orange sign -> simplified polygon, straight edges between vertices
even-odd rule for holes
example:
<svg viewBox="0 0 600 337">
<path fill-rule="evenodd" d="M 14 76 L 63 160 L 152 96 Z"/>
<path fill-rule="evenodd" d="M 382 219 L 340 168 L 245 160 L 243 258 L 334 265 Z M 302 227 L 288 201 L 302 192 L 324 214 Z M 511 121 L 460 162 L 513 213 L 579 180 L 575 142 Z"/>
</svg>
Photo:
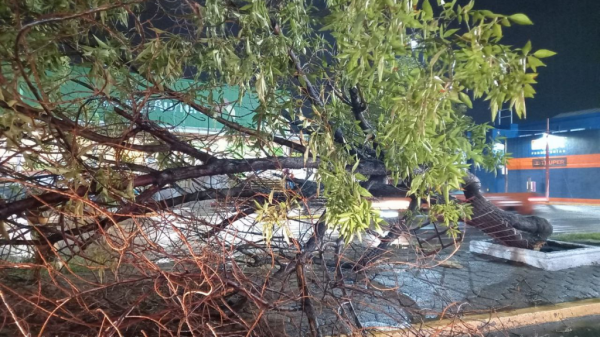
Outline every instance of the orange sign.
<svg viewBox="0 0 600 337">
<path fill-rule="evenodd" d="M 584 155 L 570 155 L 558 157 L 550 156 L 550 169 L 589 168 L 600 168 L 600 154 L 586 154 Z M 545 165 L 545 157 L 526 157 L 524 158 L 513 158 L 509 159 L 507 167 L 510 170 L 535 170 L 544 169 Z"/>
</svg>

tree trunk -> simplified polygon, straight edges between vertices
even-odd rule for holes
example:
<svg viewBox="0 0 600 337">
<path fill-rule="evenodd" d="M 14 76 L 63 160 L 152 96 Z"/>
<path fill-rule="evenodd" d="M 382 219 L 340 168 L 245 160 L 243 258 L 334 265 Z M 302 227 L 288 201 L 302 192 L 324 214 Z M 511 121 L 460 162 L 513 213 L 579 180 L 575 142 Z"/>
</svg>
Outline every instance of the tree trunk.
<svg viewBox="0 0 600 337">
<path fill-rule="evenodd" d="M 465 180 L 463 187 L 465 196 L 473 207 L 473 214 L 471 220 L 467 221 L 468 225 L 478 228 L 498 242 L 507 246 L 534 249 L 541 247 L 552 233 L 552 226 L 546 219 L 535 216 L 525 216 L 504 211 L 495 206 L 483 196 L 480 190 L 481 186 L 480 180 L 474 175 L 469 173 Z"/>
</svg>

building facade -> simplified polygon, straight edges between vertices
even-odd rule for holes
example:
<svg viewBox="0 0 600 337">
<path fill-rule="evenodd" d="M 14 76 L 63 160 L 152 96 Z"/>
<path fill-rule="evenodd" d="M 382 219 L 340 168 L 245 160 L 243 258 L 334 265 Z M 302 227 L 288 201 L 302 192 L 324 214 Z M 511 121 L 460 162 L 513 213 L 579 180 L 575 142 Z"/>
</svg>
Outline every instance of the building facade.
<svg viewBox="0 0 600 337">
<path fill-rule="evenodd" d="M 494 130 L 493 138 L 505 144 L 505 150 L 511 156 L 506 167 L 499 168 L 497 175 L 480 171 L 475 172 L 482 181 L 482 188 L 489 193 L 515 193 L 532 191 L 544 196 L 546 189 L 546 143 L 549 149 L 549 195 L 551 202 L 600 203 L 600 108 L 582 111 L 559 114 L 549 120 L 549 133 L 546 132 L 546 121 L 512 124 L 504 130 L 499 126 Z"/>
</svg>

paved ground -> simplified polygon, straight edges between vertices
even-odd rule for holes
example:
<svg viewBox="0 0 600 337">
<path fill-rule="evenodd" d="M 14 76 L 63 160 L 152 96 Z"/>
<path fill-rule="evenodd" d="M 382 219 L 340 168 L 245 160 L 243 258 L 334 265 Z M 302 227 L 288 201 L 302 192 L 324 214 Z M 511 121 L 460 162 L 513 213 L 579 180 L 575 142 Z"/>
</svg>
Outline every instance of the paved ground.
<svg viewBox="0 0 600 337">
<path fill-rule="evenodd" d="M 495 311 L 537 306 L 600 297 L 600 266 L 588 266 L 553 272 L 546 271 L 515 263 L 470 253 L 468 248 L 470 240 L 484 240 L 489 238 L 476 229 L 467 228 L 465 240 L 458 251 L 449 259 L 452 263 L 431 268 L 435 261 L 419 258 L 409 249 L 396 248 L 388 263 L 383 264 L 367 273 L 370 281 L 350 278 L 346 282 L 351 288 L 346 295 L 339 295 L 348 302 L 340 302 L 337 312 L 331 312 L 331 302 L 327 308 L 315 300 L 316 310 L 324 330 L 333 335 L 347 331 L 339 330 L 340 321 L 335 319 L 344 313 L 344 305 L 351 302 L 363 327 L 396 328 L 406 326 L 410 315 L 399 309 L 398 303 L 407 303 L 405 295 L 415 302 L 424 318 L 436 318 L 443 312 L 446 318 L 472 313 L 490 313 Z M 600 231 L 600 207 L 555 205 L 538 207 L 537 215 L 547 218 L 555 227 L 555 233 Z M 307 327 L 306 323 L 289 325 L 296 320 L 288 317 L 285 324 L 294 327 L 292 335 L 304 335 Z M 315 265 L 309 277 L 317 279 L 322 276 L 322 268 Z M 314 282 L 311 291 L 315 298 L 321 299 L 322 290 L 315 286 L 321 282 Z M 453 249 L 444 249 L 442 256 L 437 256 L 436 261 L 443 260 Z M 413 313 L 413 321 L 419 321 L 419 317 Z M 370 292 L 360 290 L 368 287 Z"/>
<path fill-rule="evenodd" d="M 468 249 L 469 241 L 487 239 L 481 232 L 468 227 L 465 241 L 457 253 L 449 259 L 455 264 L 450 267 L 437 267 L 428 269 L 412 268 L 407 265 L 381 266 L 381 272 L 371 276 L 377 283 L 391 288 L 396 286 L 399 291 L 413 299 L 430 319 L 444 311 L 450 315 L 487 312 L 528 307 L 600 297 L 600 266 L 579 267 L 561 271 L 550 272 L 520 264 L 470 253 Z M 598 217 L 591 218 L 595 211 L 571 206 L 562 206 L 554 209 L 550 208 L 541 210 L 540 215 L 549 217 L 560 233 L 569 228 L 567 218 L 582 220 L 585 226 L 575 227 L 581 231 L 600 231 L 600 221 Z M 368 299 L 361 299 L 361 305 L 357 305 L 361 321 L 367 322 L 371 325 L 388 326 L 398 326 L 399 320 L 386 313 L 387 307 L 374 302 L 370 303 Z M 564 216 L 560 214 L 564 210 L 572 211 L 572 216 Z M 408 255 L 399 250 L 397 256 Z"/>
<path fill-rule="evenodd" d="M 488 238 L 474 228 L 467 228 L 465 241 L 460 249 L 451 259 L 463 267 L 458 269 L 441 267 L 413 271 L 408 269 L 391 277 L 400 279 L 405 293 L 419 303 L 426 303 L 420 306 L 439 310 L 454 302 L 464 303 L 463 310 L 472 310 L 496 308 L 516 308 L 596 297 L 600 297 L 600 266 L 581 267 L 560 271 L 550 272 L 511 262 L 470 253 L 468 249 L 468 241 Z M 547 218 L 553 225 L 556 233 L 591 232 L 600 232 L 600 206 L 541 205 L 536 208 L 536 215 Z M 390 284 L 382 274 L 381 281 Z"/>
<path fill-rule="evenodd" d="M 424 307 L 439 310 L 455 302 L 464 303 L 461 311 L 518 308 L 590 298 L 600 297 L 600 266 L 579 267 L 562 271 L 550 272 L 506 261 L 473 254 L 468 251 L 467 243 L 451 259 L 463 267 L 458 269 L 441 267 L 412 272 L 408 271 L 397 274 L 404 284 L 403 291 Z M 390 282 L 382 275 L 381 282 Z"/>
<path fill-rule="evenodd" d="M 600 206 L 574 205 L 538 205 L 535 210 L 535 214 L 541 217 L 547 218 L 554 227 L 554 234 L 567 233 L 600 232 Z"/>
</svg>

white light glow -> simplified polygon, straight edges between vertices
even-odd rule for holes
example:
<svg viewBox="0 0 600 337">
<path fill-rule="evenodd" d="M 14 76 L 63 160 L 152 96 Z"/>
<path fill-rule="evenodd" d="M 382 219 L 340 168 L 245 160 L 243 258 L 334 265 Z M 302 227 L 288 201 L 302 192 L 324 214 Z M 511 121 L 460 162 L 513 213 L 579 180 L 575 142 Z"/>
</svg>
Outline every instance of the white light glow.
<svg viewBox="0 0 600 337">
<path fill-rule="evenodd" d="M 504 152 L 505 150 L 505 148 L 504 144 L 499 143 L 495 143 L 493 146 L 493 152 L 495 153 Z"/>
<path fill-rule="evenodd" d="M 553 135 L 548 135 L 544 134 L 541 138 L 532 140 L 531 146 L 531 150 L 546 150 L 546 140 L 547 138 L 549 149 L 551 150 L 560 149 L 564 149 L 566 145 L 566 138 Z"/>
<path fill-rule="evenodd" d="M 408 209 L 408 208 L 410 204 L 410 200 L 408 199 L 392 199 L 394 200 L 389 200 L 373 201 L 372 203 L 372 207 L 376 209 L 387 210 L 397 210 Z"/>
<path fill-rule="evenodd" d="M 397 218 L 399 215 L 397 210 L 383 210 L 381 211 L 380 212 L 380 217 L 385 218 Z"/>
</svg>

